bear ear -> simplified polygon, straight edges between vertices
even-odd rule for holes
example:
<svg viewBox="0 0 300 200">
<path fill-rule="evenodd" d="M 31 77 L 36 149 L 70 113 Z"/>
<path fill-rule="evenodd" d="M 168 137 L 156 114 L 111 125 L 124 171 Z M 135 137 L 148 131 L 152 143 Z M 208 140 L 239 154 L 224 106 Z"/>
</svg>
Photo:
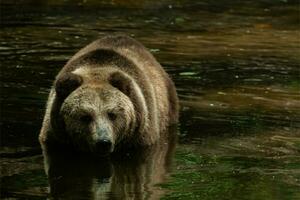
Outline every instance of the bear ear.
<svg viewBox="0 0 300 200">
<path fill-rule="evenodd" d="M 114 87 L 118 89 L 125 94 L 125 95 L 130 96 L 130 95 L 132 88 L 132 80 L 128 77 L 122 73 L 120 72 L 115 72 L 113 73 L 112 73 L 109 79 L 110 84 Z"/>
<path fill-rule="evenodd" d="M 135 130 L 139 130 L 141 127 L 141 131 L 145 126 L 146 120 L 148 117 L 148 113 L 144 96 L 140 88 L 134 80 L 134 79 L 122 72 L 118 71 L 113 73 L 112 73 L 108 79 L 110 84 L 114 87 L 118 89 L 124 94 L 129 97 L 134 106 L 135 111 L 135 115 L 137 123 L 134 128 Z"/>
<path fill-rule="evenodd" d="M 55 83 L 55 89 L 58 97 L 62 99 L 66 98 L 68 95 L 81 85 L 83 81 L 81 77 L 72 73 L 69 72 L 69 73 L 64 74 L 58 78 L 57 79 Z"/>
</svg>

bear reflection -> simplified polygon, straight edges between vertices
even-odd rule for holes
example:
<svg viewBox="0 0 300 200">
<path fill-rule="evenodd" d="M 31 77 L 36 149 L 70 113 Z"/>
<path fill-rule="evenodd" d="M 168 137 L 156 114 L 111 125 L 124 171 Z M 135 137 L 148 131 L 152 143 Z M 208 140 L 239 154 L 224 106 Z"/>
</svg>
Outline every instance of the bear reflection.
<svg viewBox="0 0 300 200">
<path fill-rule="evenodd" d="M 61 149 L 56 151 L 44 150 L 45 162 L 45 169 L 49 180 L 51 196 L 56 199 L 159 199 L 164 193 L 156 184 L 164 182 L 168 175 L 171 165 L 171 161 L 175 147 L 176 141 L 176 130 L 170 130 L 167 138 L 161 139 L 159 143 L 147 148 L 131 150 L 126 152 L 117 152 L 109 158 L 97 158 L 89 155 L 85 155 L 72 152 L 65 152 Z"/>
</svg>

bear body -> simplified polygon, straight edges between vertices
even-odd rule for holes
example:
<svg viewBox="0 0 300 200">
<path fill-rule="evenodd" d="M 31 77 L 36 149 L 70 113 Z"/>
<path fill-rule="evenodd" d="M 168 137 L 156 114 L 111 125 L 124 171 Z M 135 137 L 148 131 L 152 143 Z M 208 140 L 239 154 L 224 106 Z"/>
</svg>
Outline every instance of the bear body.
<svg viewBox="0 0 300 200">
<path fill-rule="evenodd" d="M 50 144 L 56 144 L 69 145 L 81 151 L 94 152 L 102 155 L 110 153 L 121 147 L 154 144 L 160 137 L 169 125 L 176 123 L 178 119 L 178 100 L 174 84 L 149 51 L 141 44 L 129 36 L 108 36 L 93 42 L 81 50 L 71 58 L 58 74 L 49 95 L 45 116 L 39 138 L 42 147 L 46 147 Z"/>
</svg>

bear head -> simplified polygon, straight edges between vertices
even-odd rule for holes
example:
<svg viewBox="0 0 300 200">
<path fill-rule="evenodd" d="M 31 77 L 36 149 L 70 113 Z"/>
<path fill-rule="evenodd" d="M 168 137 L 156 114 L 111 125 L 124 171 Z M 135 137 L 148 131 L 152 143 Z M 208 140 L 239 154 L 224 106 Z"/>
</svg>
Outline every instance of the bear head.
<svg viewBox="0 0 300 200">
<path fill-rule="evenodd" d="M 56 97 L 61 104 L 58 114 L 63 124 L 64 131 L 70 143 L 80 150 L 92 152 L 101 155 L 106 155 L 112 152 L 117 144 L 121 143 L 125 139 L 131 138 L 138 126 L 136 122 L 144 122 L 140 117 L 140 111 L 145 112 L 145 107 L 142 94 L 133 79 L 124 72 L 108 68 L 96 69 L 98 68 L 80 68 L 72 72 L 67 72 L 57 78 L 55 85 Z"/>
</svg>

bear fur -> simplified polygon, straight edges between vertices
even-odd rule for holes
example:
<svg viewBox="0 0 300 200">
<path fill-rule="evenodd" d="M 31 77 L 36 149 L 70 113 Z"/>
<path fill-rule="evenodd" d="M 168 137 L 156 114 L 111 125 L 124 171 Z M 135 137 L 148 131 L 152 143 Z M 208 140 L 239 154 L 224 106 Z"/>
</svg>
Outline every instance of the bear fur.
<svg viewBox="0 0 300 200">
<path fill-rule="evenodd" d="M 70 145 L 81 151 L 94 152 L 101 154 L 111 153 L 120 147 L 127 147 L 140 145 L 144 146 L 154 144 L 160 137 L 169 125 L 177 123 L 178 117 L 178 100 L 174 84 L 167 74 L 153 56 L 142 44 L 127 36 L 116 35 L 102 38 L 93 42 L 74 55 L 61 70 L 57 76 L 49 95 L 45 116 L 39 138 L 42 147 L 46 147 L 52 144 Z"/>
</svg>

